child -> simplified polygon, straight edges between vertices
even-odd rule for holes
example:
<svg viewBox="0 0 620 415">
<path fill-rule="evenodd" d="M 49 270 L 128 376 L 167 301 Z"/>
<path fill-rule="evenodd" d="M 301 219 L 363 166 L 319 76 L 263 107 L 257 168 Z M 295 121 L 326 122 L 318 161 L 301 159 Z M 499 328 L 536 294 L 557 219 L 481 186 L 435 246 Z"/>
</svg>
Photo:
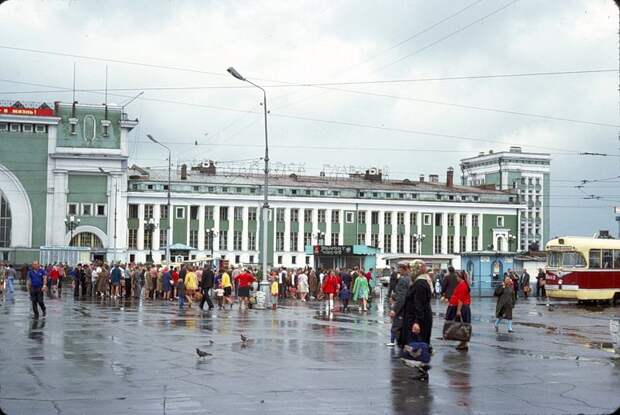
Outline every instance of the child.
<svg viewBox="0 0 620 415">
<path fill-rule="evenodd" d="M 218 306 L 218 309 L 222 309 L 224 308 L 223 304 L 224 296 L 224 290 L 222 286 L 221 281 L 217 286 L 217 288 L 213 291 L 215 292 Z"/>
<path fill-rule="evenodd" d="M 349 300 L 351 295 L 347 285 L 343 284 L 339 294 L 339 297 L 342 302 L 342 309 L 343 313 L 348 311 L 348 306 Z"/>
<path fill-rule="evenodd" d="M 179 279 L 177 283 L 177 293 L 178 297 L 179 307 L 181 310 L 184 306 L 185 300 L 185 293 L 186 295 L 184 280 L 180 278 Z"/>
<path fill-rule="evenodd" d="M 272 310 L 276 310 L 279 291 L 279 287 L 278 280 L 275 276 L 273 278 L 272 276 L 271 291 Z"/>
</svg>

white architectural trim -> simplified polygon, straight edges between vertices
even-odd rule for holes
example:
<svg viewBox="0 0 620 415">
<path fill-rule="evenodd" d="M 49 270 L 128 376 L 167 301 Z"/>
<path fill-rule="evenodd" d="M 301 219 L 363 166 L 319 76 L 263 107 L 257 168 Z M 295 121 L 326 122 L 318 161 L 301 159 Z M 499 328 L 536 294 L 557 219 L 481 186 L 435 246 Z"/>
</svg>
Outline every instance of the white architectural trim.
<svg viewBox="0 0 620 415">
<path fill-rule="evenodd" d="M 18 178 L 6 167 L 0 164 L 0 192 L 7 199 L 11 213 L 11 247 L 31 247 L 32 241 L 32 209 L 28 194 Z"/>
<path fill-rule="evenodd" d="M 89 225 L 79 225 L 73 232 L 73 236 L 86 232 L 95 234 L 101 241 L 104 251 L 108 246 L 108 238 L 106 234 L 100 229 L 96 227 Z M 71 238 L 71 233 L 67 232 L 65 236 L 65 246 L 69 246 Z"/>
</svg>

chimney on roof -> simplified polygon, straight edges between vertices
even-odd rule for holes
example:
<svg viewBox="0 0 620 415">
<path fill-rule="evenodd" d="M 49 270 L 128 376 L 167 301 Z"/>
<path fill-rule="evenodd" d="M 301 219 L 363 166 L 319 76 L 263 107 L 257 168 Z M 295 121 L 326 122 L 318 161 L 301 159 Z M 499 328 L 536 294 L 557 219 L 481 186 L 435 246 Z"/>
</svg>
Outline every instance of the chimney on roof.
<svg viewBox="0 0 620 415">
<path fill-rule="evenodd" d="M 435 174 L 430 174 L 429 177 L 429 182 L 432 183 L 438 183 L 439 181 L 439 175 Z"/>
<path fill-rule="evenodd" d="M 425 178 L 424 174 L 421 174 L 419 178 L 420 183 L 421 182 L 425 182 Z"/>
<path fill-rule="evenodd" d="M 486 154 L 483 152 L 479 152 L 479 156 L 483 156 Z"/>
<path fill-rule="evenodd" d="M 493 150 L 489 150 L 489 154 L 493 154 L 495 152 Z"/>
<path fill-rule="evenodd" d="M 366 170 L 364 175 L 364 179 L 366 180 L 380 182 L 382 179 L 382 170 L 375 168 L 371 168 L 367 170 Z"/>
<path fill-rule="evenodd" d="M 182 164 L 181 167 L 181 180 L 187 180 L 187 166 L 186 164 Z"/>
<path fill-rule="evenodd" d="M 450 166 L 447 170 L 446 182 L 446 186 L 449 187 L 453 187 L 454 185 L 454 169 L 451 167 Z"/>
</svg>

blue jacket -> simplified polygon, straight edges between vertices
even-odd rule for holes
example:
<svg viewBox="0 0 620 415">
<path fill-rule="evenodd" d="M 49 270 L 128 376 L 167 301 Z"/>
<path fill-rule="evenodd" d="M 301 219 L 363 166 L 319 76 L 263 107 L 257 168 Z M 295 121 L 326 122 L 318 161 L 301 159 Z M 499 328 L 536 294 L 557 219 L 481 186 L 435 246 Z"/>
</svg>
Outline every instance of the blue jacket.
<svg viewBox="0 0 620 415">
<path fill-rule="evenodd" d="M 46 272 L 43 268 L 39 268 L 38 270 L 31 269 L 28 273 L 28 277 L 30 280 L 32 289 L 33 288 L 41 288 L 43 287 L 44 277 L 46 276 Z"/>
</svg>

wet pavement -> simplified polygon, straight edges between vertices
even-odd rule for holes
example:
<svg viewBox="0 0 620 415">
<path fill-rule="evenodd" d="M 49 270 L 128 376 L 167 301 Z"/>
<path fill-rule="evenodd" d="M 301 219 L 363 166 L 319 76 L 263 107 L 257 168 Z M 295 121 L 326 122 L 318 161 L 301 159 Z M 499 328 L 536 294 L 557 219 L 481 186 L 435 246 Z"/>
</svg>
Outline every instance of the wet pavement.
<svg viewBox="0 0 620 415">
<path fill-rule="evenodd" d="M 144 301 L 98 301 L 67 298 L 47 300 L 48 316 L 34 321 L 26 293 L 18 290 L 15 302 L 0 301 L 0 408 L 7 414 L 206 414 L 210 413 L 305 414 L 387 414 L 534 413 L 539 414 L 610 413 L 620 406 L 620 363 L 613 351 L 609 320 L 620 318 L 620 307 L 579 307 L 575 305 L 556 305 L 552 311 L 534 299 L 520 300 L 515 310 L 515 333 L 508 334 L 504 325 L 497 335 L 491 324 L 495 304 L 493 299 L 475 299 L 472 307 L 474 336 L 468 353 L 455 351 L 453 342 L 440 341 L 444 305 L 435 304 L 433 365 L 428 383 L 411 380 L 412 369 L 403 366 L 393 350 L 384 345 L 389 336 L 388 319 L 373 306 L 371 312 L 326 315 L 318 303 L 288 303 L 276 311 L 266 310 L 200 312 L 194 308 L 180 312 L 176 304 Z M 201 361 L 195 353 L 196 346 L 214 355 Z M 250 338 L 246 348 L 238 340 L 242 332 Z"/>
</svg>

